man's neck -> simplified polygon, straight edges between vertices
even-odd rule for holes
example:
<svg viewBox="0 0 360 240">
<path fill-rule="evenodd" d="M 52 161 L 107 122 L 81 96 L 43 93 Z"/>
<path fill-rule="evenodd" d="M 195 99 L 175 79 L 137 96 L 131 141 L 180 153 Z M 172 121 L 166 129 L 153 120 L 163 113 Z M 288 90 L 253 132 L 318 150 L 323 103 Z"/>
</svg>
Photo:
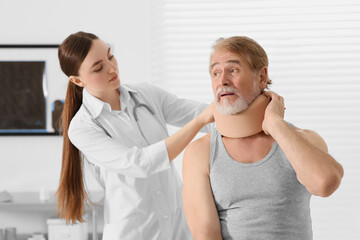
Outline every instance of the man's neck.
<svg viewBox="0 0 360 240">
<path fill-rule="evenodd" d="M 246 110 L 240 113 L 233 115 L 226 115 L 219 113 L 216 109 L 215 105 L 213 105 L 213 112 L 216 124 L 216 127 L 220 134 L 228 138 L 243 138 L 250 137 L 262 132 L 262 124 L 264 117 L 265 110 L 269 102 L 269 99 L 263 95 L 259 95 L 250 105 Z"/>
</svg>

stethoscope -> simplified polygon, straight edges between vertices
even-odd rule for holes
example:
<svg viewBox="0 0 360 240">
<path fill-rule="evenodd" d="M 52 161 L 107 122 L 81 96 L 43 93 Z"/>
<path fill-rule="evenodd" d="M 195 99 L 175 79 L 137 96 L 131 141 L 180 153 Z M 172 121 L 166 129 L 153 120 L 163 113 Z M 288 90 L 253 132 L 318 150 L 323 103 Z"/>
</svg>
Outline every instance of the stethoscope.
<svg viewBox="0 0 360 240">
<path fill-rule="evenodd" d="M 135 104 L 132 111 L 134 118 L 137 124 L 139 130 L 141 134 L 149 146 L 150 144 L 150 143 L 145 136 L 142 130 L 138 121 L 138 117 L 137 112 L 141 107 L 145 108 L 153 117 L 156 121 L 162 130 L 166 137 L 167 135 L 167 131 L 161 123 L 159 119 L 157 117 L 152 109 L 147 105 L 143 103 L 140 103 L 133 93 L 129 91 L 130 96 L 133 100 Z"/>
<path fill-rule="evenodd" d="M 143 131 L 142 130 L 138 121 L 139 120 L 138 117 L 137 110 L 138 112 L 139 108 L 143 108 L 147 110 L 153 117 L 161 128 L 165 134 L 166 137 L 167 135 L 167 131 L 161 123 L 159 119 L 157 117 L 152 109 L 147 105 L 143 103 L 140 103 L 133 93 L 129 91 L 130 96 L 133 100 L 135 104 L 133 108 L 132 113 L 136 122 L 138 128 L 141 135 L 148 145 L 150 145 L 150 142 L 146 138 Z M 103 129 L 106 134 L 110 137 L 111 137 L 110 133 L 104 128 L 98 120 L 92 117 L 91 117 L 92 121 L 102 129 Z M 87 105 L 83 104 L 84 109 L 88 112 L 89 115 L 92 116 L 89 110 L 86 106 Z"/>
</svg>

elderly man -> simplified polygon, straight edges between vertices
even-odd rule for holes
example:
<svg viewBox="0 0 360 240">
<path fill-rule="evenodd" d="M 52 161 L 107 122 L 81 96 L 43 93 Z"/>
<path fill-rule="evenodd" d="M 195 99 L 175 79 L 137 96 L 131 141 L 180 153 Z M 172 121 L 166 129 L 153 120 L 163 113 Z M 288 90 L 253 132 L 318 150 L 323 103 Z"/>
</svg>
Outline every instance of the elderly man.
<svg viewBox="0 0 360 240">
<path fill-rule="evenodd" d="M 268 58 L 262 47 L 252 39 L 245 37 L 231 37 L 215 42 L 210 60 L 210 71 L 214 96 L 214 116 L 217 127 L 208 134 L 189 145 L 184 155 L 183 166 L 183 199 L 186 218 L 194 240 L 229 239 L 246 239 L 307 240 L 312 239 L 312 229 L 309 203 L 311 195 L 328 197 L 339 187 L 343 172 L 342 166 L 328 154 L 327 146 L 322 137 L 313 131 L 301 129 L 284 120 L 284 99 L 272 91 L 263 91 L 271 82 L 268 76 Z"/>
</svg>

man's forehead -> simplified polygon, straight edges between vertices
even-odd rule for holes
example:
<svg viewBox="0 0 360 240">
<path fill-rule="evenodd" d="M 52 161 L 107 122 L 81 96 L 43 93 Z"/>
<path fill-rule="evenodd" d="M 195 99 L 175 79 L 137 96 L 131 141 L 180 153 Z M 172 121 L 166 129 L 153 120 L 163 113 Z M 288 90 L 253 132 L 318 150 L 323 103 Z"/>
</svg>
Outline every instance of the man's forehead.
<svg viewBox="0 0 360 240">
<path fill-rule="evenodd" d="M 215 51 L 212 55 L 210 60 L 211 62 L 211 64 L 216 63 L 240 63 L 244 61 L 244 59 L 242 55 L 238 54 L 228 51 L 223 50 L 221 51 Z"/>
<path fill-rule="evenodd" d="M 243 58 L 240 54 L 238 54 L 228 51 L 217 51 L 212 54 L 210 61 L 210 69 L 217 66 L 218 65 L 223 64 L 227 65 L 228 64 L 236 64 L 241 65 L 245 64 L 246 60 L 247 59 Z"/>
</svg>

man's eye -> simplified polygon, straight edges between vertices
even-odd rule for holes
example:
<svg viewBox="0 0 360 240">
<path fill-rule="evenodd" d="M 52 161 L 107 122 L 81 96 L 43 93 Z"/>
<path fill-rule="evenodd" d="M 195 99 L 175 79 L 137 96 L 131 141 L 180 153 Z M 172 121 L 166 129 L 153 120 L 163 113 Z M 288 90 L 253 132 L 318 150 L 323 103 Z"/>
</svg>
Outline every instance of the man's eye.
<svg viewBox="0 0 360 240">
<path fill-rule="evenodd" d="M 221 75 L 220 74 L 219 72 L 216 72 L 212 75 L 217 76 Z"/>
<path fill-rule="evenodd" d="M 236 69 L 232 69 L 231 72 L 234 73 L 238 73 L 238 70 Z"/>
<path fill-rule="evenodd" d="M 114 55 L 112 55 L 107 59 L 112 60 L 114 57 Z"/>
</svg>

